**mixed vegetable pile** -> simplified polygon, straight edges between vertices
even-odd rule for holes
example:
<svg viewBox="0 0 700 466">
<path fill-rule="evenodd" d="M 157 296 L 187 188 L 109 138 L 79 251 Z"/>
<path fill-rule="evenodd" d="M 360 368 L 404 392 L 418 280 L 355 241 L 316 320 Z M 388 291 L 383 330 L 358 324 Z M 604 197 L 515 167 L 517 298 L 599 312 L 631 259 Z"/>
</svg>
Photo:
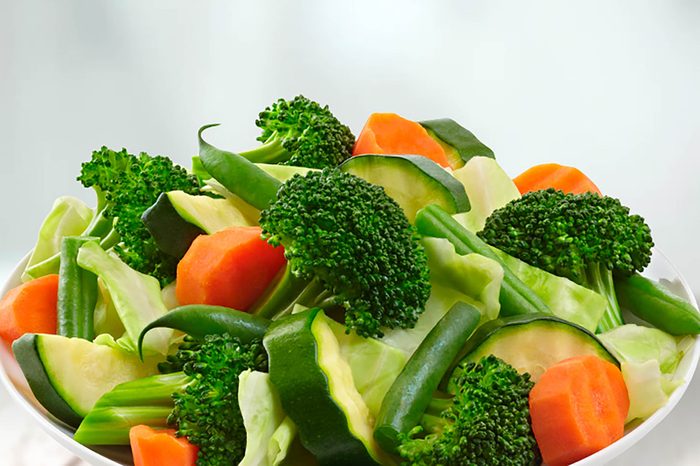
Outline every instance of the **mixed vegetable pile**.
<svg viewBox="0 0 700 466">
<path fill-rule="evenodd" d="M 512 465 L 567 465 L 605 448 L 664 405 L 681 381 L 673 374 L 700 331 L 698 310 L 640 272 L 650 263 L 653 243 L 648 224 L 576 169 L 555 164 L 538 165 L 512 180 L 497 163 L 491 150 L 451 118 L 414 122 L 393 114 L 372 114 L 357 139 L 326 107 L 301 96 L 271 104 L 254 123 L 262 130 L 259 147 L 245 152 L 226 152 L 205 141 L 206 126 L 199 130 L 199 152 L 188 171 L 166 157 L 100 148 L 83 165 L 77 180 L 97 193 L 95 209 L 72 197 L 59 197 L 43 224 L 19 285 L 0 300 L 0 337 L 10 346 L 35 396 L 52 416 L 75 429 L 74 439 L 85 445 L 130 445 L 135 465 Z"/>
</svg>

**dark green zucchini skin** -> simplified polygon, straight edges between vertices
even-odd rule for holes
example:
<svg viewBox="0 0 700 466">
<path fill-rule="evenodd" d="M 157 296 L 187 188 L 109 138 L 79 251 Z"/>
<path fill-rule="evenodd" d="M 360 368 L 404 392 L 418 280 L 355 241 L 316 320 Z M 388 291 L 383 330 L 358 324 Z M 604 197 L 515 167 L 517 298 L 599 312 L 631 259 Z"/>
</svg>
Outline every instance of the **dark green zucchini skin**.
<svg viewBox="0 0 700 466">
<path fill-rule="evenodd" d="M 34 334 L 25 334 L 13 343 L 12 348 L 15 357 L 34 395 L 42 406 L 51 414 L 59 420 L 72 427 L 78 427 L 83 418 L 73 410 L 55 390 L 46 372 L 37 347 L 38 336 Z"/>
<path fill-rule="evenodd" d="M 161 193 L 155 203 L 143 213 L 142 220 L 161 251 L 178 259 L 183 257 L 196 237 L 205 233 L 202 229 L 186 221 L 181 217 L 173 206 L 167 194 L 168 193 Z"/>
<path fill-rule="evenodd" d="M 620 363 L 605 347 L 592 332 L 581 326 L 549 314 L 527 314 L 500 318 L 485 323 L 476 330 L 463 347 L 452 370 L 448 371 L 449 379 L 443 380 L 443 387 L 447 387 L 449 393 L 449 381 L 455 379 L 460 368 L 475 360 L 469 356 L 492 338 L 497 338 L 500 331 L 507 328 L 511 329 L 519 327 L 524 331 L 535 330 L 537 325 L 548 324 L 555 326 L 561 326 L 562 330 L 574 335 L 587 343 L 596 353 L 600 357 L 620 367 Z M 555 345 L 553 341 L 544 341 L 542 345 Z M 513 352 L 519 352 L 519 348 L 514 348 Z"/>
<path fill-rule="evenodd" d="M 479 156 L 495 158 L 494 153 L 490 148 L 477 139 L 475 135 L 470 131 L 463 127 L 453 120 L 448 118 L 429 120 L 419 122 L 422 126 L 431 132 L 446 144 L 454 148 L 460 156 L 464 163 L 468 162 L 472 157 Z"/>
<path fill-rule="evenodd" d="M 298 427 L 301 441 L 305 448 L 315 456 L 321 466 L 352 466 L 377 465 L 376 461 L 371 457 L 362 441 L 355 437 L 348 426 L 348 419 L 345 413 L 331 396 L 328 377 L 318 364 L 318 342 L 312 331 L 312 325 L 321 309 L 315 308 L 273 322 L 270 327 L 263 341 L 269 357 L 269 368 L 270 380 L 277 389 L 283 408 Z"/>
</svg>

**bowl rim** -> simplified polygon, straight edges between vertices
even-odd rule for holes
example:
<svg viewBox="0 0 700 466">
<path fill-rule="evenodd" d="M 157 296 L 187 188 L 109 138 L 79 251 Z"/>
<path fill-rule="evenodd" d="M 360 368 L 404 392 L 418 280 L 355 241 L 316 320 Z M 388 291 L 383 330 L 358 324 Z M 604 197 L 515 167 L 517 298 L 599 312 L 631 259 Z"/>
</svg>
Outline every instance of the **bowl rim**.
<svg viewBox="0 0 700 466">
<path fill-rule="evenodd" d="M 120 463 L 94 449 L 76 442 L 70 432 L 70 428 L 47 412 L 45 414 L 36 408 L 29 399 L 24 396 L 11 379 L 5 366 L 6 362 L 17 365 L 12 352 L 6 344 L 0 344 L 0 383 L 5 387 L 11 398 L 31 416 L 49 436 L 74 454 L 91 463 L 107 466 L 122 466 L 130 463 Z M 690 357 L 689 367 L 683 377 L 683 384 L 676 388 L 665 405 L 618 440 L 607 447 L 571 465 L 572 466 L 590 466 L 604 464 L 625 452 L 638 442 L 659 424 L 675 407 L 683 396 L 692 380 L 700 358 L 700 335 L 696 335 L 691 351 L 684 355 L 684 359 Z M 686 279 L 659 249 L 655 247 L 652 252 L 674 274 L 689 302 L 700 312 L 696 298 Z M 19 261 L 0 289 L 0 297 L 4 296 L 8 290 L 20 283 L 20 277 L 30 257 L 31 251 Z M 17 370 L 20 375 L 21 371 L 17 366 Z"/>
</svg>

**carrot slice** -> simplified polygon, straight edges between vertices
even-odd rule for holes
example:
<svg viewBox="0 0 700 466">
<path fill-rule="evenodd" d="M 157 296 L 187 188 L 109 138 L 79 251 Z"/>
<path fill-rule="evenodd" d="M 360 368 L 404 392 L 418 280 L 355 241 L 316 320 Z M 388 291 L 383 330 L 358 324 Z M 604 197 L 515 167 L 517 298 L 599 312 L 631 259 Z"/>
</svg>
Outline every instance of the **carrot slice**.
<svg viewBox="0 0 700 466">
<path fill-rule="evenodd" d="M 8 345 L 26 333 L 39 333 L 56 334 L 57 324 L 58 274 L 50 274 L 27 282 L 9 291 L 0 302 L 0 336 Z"/>
<path fill-rule="evenodd" d="M 190 443 L 183 437 L 177 437 L 173 429 L 155 430 L 145 425 L 138 425 L 130 428 L 129 437 L 135 466 L 195 466 L 197 460 L 198 448 Z"/>
<path fill-rule="evenodd" d="M 180 304 L 208 304 L 225 306 L 245 311 L 259 298 L 285 263 L 283 247 L 273 247 L 261 238 L 261 227 L 232 227 L 210 235 L 202 235 L 196 238 L 178 265 L 177 273 L 176 294 Z"/>
<path fill-rule="evenodd" d="M 514 181 L 521 194 L 533 191 L 554 188 L 568 193 L 579 194 L 587 192 L 591 192 L 601 194 L 597 186 L 584 174 L 578 169 L 573 167 L 560 165 L 555 163 L 549 163 L 533 166 L 515 178 Z"/>
<path fill-rule="evenodd" d="M 421 155 L 431 159 L 443 167 L 449 167 L 449 162 L 444 150 L 428 133 L 419 123 L 404 118 L 394 113 L 373 113 L 369 117 L 354 146 L 353 155 L 370 154 L 400 155 L 405 154 Z"/>
<path fill-rule="evenodd" d="M 529 400 L 533 431 L 545 463 L 549 466 L 567 465 L 590 455 L 606 447 L 623 436 L 625 419 L 629 408 L 629 400 L 627 390 L 621 372 L 614 364 L 592 355 L 585 355 L 564 360 L 548 368 L 530 392 Z"/>
</svg>

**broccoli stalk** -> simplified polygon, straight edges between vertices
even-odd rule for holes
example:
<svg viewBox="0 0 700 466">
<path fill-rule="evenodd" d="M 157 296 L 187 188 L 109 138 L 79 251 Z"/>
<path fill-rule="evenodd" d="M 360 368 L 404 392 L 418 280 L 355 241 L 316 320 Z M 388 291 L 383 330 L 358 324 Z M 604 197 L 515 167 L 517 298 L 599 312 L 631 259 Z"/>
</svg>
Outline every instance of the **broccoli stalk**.
<svg viewBox="0 0 700 466">
<path fill-rule="evenodd" d="M 125 263 L 139 271 L 156 277 L 164 285 L 174 278 L 177 259 L 160 251 L 141 219 L 142 213 L 153 204 L 161 193 L 180 189 L 190 194 L 199 194 L 200 184 L 196 177 L 188 174 L 185 169 L 176 165 L 167 157 L 159 156 L 152 157 L 144 153 L 135 156 L 130 154 L 124 149 L 118 152 L 103 147 L 98 151 L 93 152 L 91 160 L 82 164 L 81 173 L 78 179 L 86 187 L 94 188 L 97 198 L 96 216 L 85 234 L 101 238 L 101 246 L 106 249 L 113 247 Z"/>
<path fill-rule="evenodd" d="M 402 444 L 397 449 L 407 465 L 426 466 L 497 465 L 526 466 L 540 464 L 541 459 L 530 423 L 528 396 L 533 385 L 528 374 L 521 375 L 510 365 L 492 355 L 484 358 L 478 363 L 470 363 L 454 382 L 454 396 L 437 393 L 423 415 L 420 425 L 415 427 L 408 435 L 401 435 Z"/>
<path fill-rule="evenodd" d="M 280 99 L 260 113 L 255 124 L 264 131 L 257 139 L 264 144 L 252 150 L 238 153 L 254 163 L 272 163 L 317 168 L 335 167 L 351 156 L 355 139 L 349 128 L 334 117 L 327 106 L 323 106 L 302 96 L 298 96 L 290 101 Z"/>
<path fill-rule="evenodd" d="M 129 427 L 140 424 L 156 427 L 175 426 L 178 436 L 184 436 L 199 448 L 198 466 L 214 466 L 236 464 L 245 456 L 246 434 L 237 399 L 239 376 L 245 370 L 266 370 L 267 363 L 265 350 L 259 340 L 246 345 L 228 334 L 218 335 L 209 335 L 195 345 L 190 339 L 176 357 L 169 362 L 175 363 L 174 369 L 182 365 L 182 371 L 148 377 L 119 385 L 102 397 L 84 419 L 75 435 L 77 441 L 84 444 L 128 444 Z"/>
<path fill-rule="evenodd" d="M 381 327 L 408 328 L 414 325 L 430 293 L 426 256 L 414 228 L 409 223 L 401 207 L 379 187 L 350 174 L 334 169 L 325 169 L 302 176 L 297 175 L 282 185 L 270 206 L 261 212 L 260 223 L 264 236 L 272 246 L 283 245 L 288 262 L 285 275 L 263 300 L 266 311 L 276 317 L 289 311 L 296 303 L 326 309 L 339 306 L 345 308 L 345 326 L 363 336 L 382 336 Z"/>
<path fill-rule="evenodd" d="M 621 325 L 623 321 L 614 288 L 613 275 L 627 276 L 644 269 L 650 260 L 653 243 L 649 228 L 642 217 L 630 214 L 629 210 L 616 199 L 591 193 L 569 194 L 551 189 L 528 193 L 492 213 L 479 236 L 489 244 L 532 265 L 557 275 L 562 276 L 599 293 L 607 299 L 608 306 L 598 326 L 599 331 L 606 331 Z"/>
</svg>

